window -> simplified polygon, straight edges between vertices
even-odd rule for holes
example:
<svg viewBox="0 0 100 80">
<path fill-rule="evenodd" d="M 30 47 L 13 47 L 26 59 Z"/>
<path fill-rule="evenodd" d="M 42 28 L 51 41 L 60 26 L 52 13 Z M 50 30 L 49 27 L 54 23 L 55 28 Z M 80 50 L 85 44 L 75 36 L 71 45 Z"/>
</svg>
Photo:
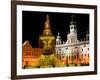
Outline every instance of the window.
<svg viewBox="0 0 100 80">
<path fill-rule="evenodd" d="M 28 52 L 27 51 L 26 56 L 28 56 Z"/>
<path fill-rule="evenodd" d="M 62 54 L 62 50 L 60 49 L 59 48 L 57 52 L 59 53 L 57 54 Z"/>
<path fill-rule="evenodd" d="M 29 55 L 31 56 L 31 51 Z"/>
<path fill-rule="evenodd" d="M 70 28 L 73 29 L 73 27 Z"/>
<path fill-rule="evenodd" d="M 73 28 L 76 29 L 76 27 Z"/>
<path fill-rule="evenodd" d="M 77 48 L 76 46 L 75 48 Z"/>
</svg>

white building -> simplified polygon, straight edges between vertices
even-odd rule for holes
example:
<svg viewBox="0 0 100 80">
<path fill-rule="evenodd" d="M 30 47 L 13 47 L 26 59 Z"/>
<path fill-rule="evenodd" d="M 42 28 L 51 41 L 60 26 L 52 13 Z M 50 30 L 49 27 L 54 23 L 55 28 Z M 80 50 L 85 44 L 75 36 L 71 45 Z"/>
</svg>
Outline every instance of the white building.
<svg viewBox="0 0 100 80">
<path fill-rule="evenodd" d="M 59 32 L 56 38 L 56 44 L 55 48 L 57 57 L 61 59 L 67 56 L 71 56 L 83 54 L 89 54 L 89 34 L 86 34 L 86 39 L 83 41 L 79 41 L 77 37 L 77 29 L 76 22 L 72 20 L 70 23 L 70 27 L 69 25 L 70 29 L 70 33 L 67 34 L 67 41 L 65 43 L 61 43 L 63 42 L 61 38 L 60 34 Z"/>
</svg>

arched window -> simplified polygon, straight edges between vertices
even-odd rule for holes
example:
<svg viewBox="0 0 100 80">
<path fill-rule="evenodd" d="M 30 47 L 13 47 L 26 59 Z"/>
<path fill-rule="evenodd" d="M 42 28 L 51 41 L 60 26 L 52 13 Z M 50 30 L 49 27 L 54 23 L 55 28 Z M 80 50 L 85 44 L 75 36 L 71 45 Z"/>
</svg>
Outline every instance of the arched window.
<svg viewBox="0 0 100 80">
<path fill-rule="evenodd" d="M 82 50 L 83 52 L 83 49 Z"/>
<path fill-rule="evenodd" d="M 73 26 L 71 26 L 71 29 L 73 29 Z"/>
<path fill-rule="evenodd" d="M 28 52 L 27 51 L 26 56 L 28 56 Z"/>
<path fill-rule="evenodd" d="M 62 50 L 60 49 L 58 49 L 57 53 L 60 54 L 62 54 Z"/>
<path fill-rule="evenodd" d="M 68 49 L 67 47 L 66 50 Z"/>
</svg>

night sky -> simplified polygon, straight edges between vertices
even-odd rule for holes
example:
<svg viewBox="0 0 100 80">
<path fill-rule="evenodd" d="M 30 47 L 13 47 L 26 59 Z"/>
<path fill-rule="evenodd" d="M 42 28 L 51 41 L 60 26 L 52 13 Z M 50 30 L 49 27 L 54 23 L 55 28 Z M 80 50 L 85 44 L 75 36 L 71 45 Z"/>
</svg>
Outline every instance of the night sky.
<svg viewBox="0 0 100 80">
<path fill-rule="evenodd" d="M 57 36 L 57 33 L 60 32 L 61 37 L 63 41 L 66 41 L 67 39 L 67 35 L 69 32 L 69 26 L 71 19 L 71 15 L 75 15 L 75 16 L 74 20 L 76 21 L 77 29 L 78 38 L 80 41 L 82 37 L 83 40 L 86 35 L 86 32 L 89 31 L 89 14 L 80 14 L 64 13 L 60 13 L 56 12 L 58 13 L 50 12 L 41 12 L 27 11 L 23 11 L 22 14 L 22 31 L 23 29 L 22 34 L 22 42 L 24 43 L 25 40 L 28 40 L 32 46 L 33 47 L 38 47 L 39 37 L 42 33 L 44 28 L 44 25 L 47 13 L 49 15 L 50 19 L 51 30 L 54 36 Z"/>
</svg>

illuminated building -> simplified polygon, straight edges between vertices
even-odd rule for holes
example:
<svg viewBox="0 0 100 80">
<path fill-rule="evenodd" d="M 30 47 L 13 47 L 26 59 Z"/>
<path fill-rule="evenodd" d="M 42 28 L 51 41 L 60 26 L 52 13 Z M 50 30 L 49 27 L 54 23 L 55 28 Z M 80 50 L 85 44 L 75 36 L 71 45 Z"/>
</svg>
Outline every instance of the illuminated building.
<svg viewBox="0 0 100 80">
<path fill-rule="evenodd" d="M 39 64 L 39 58 L 43 51 L 43 49 L 41 48 L 32 48 L 32 47 L 29 42 L 30 41 L 25 41 L 23 45 L 22 52 L 23 50 L 22 55 L 22 64 L 23 68 L 33 67 L 37 67 Z"/>
<path fill-rule="evenodd" d="M 52 33 L 50 27 L 50 22 L 49 17 L 47 14 L 44 28 L 42 35 L 39 37 L 39 48 L 32 48 L 28 41 L 25 41 L 23 45 L 23 59 L 22 64 L 23 62 L 23 68 L 28 67 L 33 67 L 38 66 L 36 67 L 40 66 L 38 67 L 43 66 L 51 66 L 55 65 L 54 58 L 56 57 L 52 54 L 55 54 L 55 38 Z"/>
<path fill-rule="evenodd" d="M 44 26 L 43 32 L 39 37 L 39 47 L 36 48 L 32 48 L 31 44 L 28 42 L 30 41 L 26 41 L 23 43 L 22 52 L 23 50 L 22 55 L 22 64 L 23 68 L 31 68 L 32 66 L 32 68 L 36 67 L 34 68 L 41 67 L 54 67 L 65 66 L 69 66 L 69 64 L 82 65 L 80 64 L 85 65 L 89 65 L 90 58 L 89 47 L 89 35 L 87 32 L 86 37 L 83 42 L 78 40 L 77 31 L 77 27 L 76 23 L 73 19 L 72 17 L 69 27 L 70 27 L 70 33 L 67 34 L 67 41 L 65 42 L 63 42 L 59 32 L 58 33 L 57 37 L 55 39 L 55 37 L 52 33 L 52 31 L 50 27 L 50 20 L 48 15 L 47 14 Z"/>
<path fill-rule="evenodd" d="M 67 34 L 67 41 L 63 43 L 62 44 L 62 40 L 59 32 L 56 38 L 56 47 L 55 45 L 56 54 L 57 58 L 58 58 L 64 62 L 64 64 L 68 63 L 69 64 L 73 63 L 78 64 L 89 64 L 89 34 L 86 34 L 86 39 L 83 41 L 79 41 L 77 37 L 77 28 L 76 23 L 73 19 L 73 16 L 70 23 L 70 27 L 69 25 L 70 29 L 70 33 Z"/>
</svg>

